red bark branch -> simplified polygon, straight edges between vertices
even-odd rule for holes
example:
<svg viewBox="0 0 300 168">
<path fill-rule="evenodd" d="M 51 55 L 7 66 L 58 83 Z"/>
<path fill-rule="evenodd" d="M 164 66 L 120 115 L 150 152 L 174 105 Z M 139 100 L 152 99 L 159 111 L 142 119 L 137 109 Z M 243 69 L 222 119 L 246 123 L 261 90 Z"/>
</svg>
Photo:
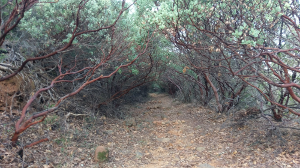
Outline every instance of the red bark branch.
<svg viewBox="0 0 300 168">
<path fill-rule="evenodd" d="M 109 78 L 113 75 L 118 72 L 119 69 L 130 66 L 131 65 L 141 56 L 147 51 L 151 38 L 152 40 L 153 34 L 148 34 L 148 37 L 144 45 L 144 47 L 134 59 L 130 62 L 126 64 L 118 66 L 115 70 L 108 75 L 104 76 L 102 75 L 97 77 L 93 79 L 92 78 L 96 69 L 97 69 L 102 65 L 106 63 L 109 59 L 104 59 L 98 64 L 93 67 L 86 67 L 74 72 L 72 72 L 69 70 L 64 73 L 62 73 L 61 69 L 61 65 L 58 65 L 58 66 L 60 73 L 56 78 L 54 78 L 49 86 L 38 90 L 27 102 L 25 106 L 23 107 L 20 119 L 19 119 L 15 125 L 15 132 L 12 138 L 12 145 L 15 146 L 20 134 L 25 131 L 25 130 L 31 126 L 41 122 L 45 119 L 46 115 L 56 110 L 63 101 L 69 97 L 70 97 L 77 94 L 78 93 L 84 88 L 90 84 L 97 81 L 102 79 Z M 65 82 L 71 82 L 70 80 L 66 80 L 62 79 L 67 75 L 76 74 L 83 72 L 84 70 L 88 70 L 84 76 L 86 77 L 90 76 L 79 88 L 72 92 L 60 98 L 52 108 L 39 112 L 38 112 L 30 117 L 26 120 L 25 119 L 27 110 L 32 103 L 38 96 L 40 94 L 52 88 L 55 84 Z M 115 51 L 110 51 L 106 58 L 111 58 L 111 57 L 114 52 Z M 32 121 L 37 118 L 39 117 L 44 117 L 41 119 L 36 121 Z M 73 82 L 79 79 L 77 78 L 73 80 L 71 81 Z M 74 67 L 70 68 L 73 69 Z M 25 122 L 22 124 L 20 123 Z M 76 65 L 76 60 L 75 63 Z"/>
<path fill-rule="evenodd" d="M 132 4 L 129 7 L 125 8 L 124 9 L 124 5 L 126 4 L 122 3 L 122 8 L 117 17 L 113 23 L 107 26 L 101 27 L 97 29 L 91 30 L 87 30 L 79 32 L 76 32 L 78 28 L 80 22 L 79 15 L 81 10 L 87 2 L 87 0 L 82 0 L 79 6 L 78 7 L 76 19 L 75 23 L 75 27 L 73 31 L 72 36 L 67 44 L 60 49 L 57 50 L 53 52 L 43 56 L 26 59 L 16 71 L 9 75 L 0 78 L 0 81 L 3 81 L 12 77 L 19 73 L 21 71 L 22 71 L 25 66 L 28 62 L 33 61 L 45 59 L 55 55 L 60 52 L 64 51 L 70 47 L 71 47 L 73 42 L 75 38 L 83 34 L 85 34 L 93 32 L 97 32 L 101 30 L 112 28 L 117 22 L 120 18 L 121 16 Z M 1 36 L 0 38 L 0 45 L 1 43 Z M 22 19 L 21 17 L 20 20 Z M 36 1 L 38 0 L 34 0 Z M 4 39 L 3 40 L 4 42 Z"/>
<path fill-rule="evenodd" d="M 29 148 L 42 142 L 49 141 L 49 139 L 48 138 L 45 138 L 41 139 L 28 145 L 24 146 L 24 148 Z"/>
</svg>

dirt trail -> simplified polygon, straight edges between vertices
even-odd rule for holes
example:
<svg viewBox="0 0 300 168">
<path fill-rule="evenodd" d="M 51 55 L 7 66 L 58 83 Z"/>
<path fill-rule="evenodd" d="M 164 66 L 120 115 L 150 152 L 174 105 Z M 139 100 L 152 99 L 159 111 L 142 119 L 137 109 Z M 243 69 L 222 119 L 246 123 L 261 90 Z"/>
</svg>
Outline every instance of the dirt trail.
<svg viewBox="0 0 300 168">
<path fill-rule="evenodd" d="M 299 132 L 281 132 L 283 138 L 289 137 L 289 141 L 285 142 L 284 146 L 280 146 L 281 141 L 277 136 L 268 130 L 261 128 L 268 128 L 261 126 L 263 120 L 259 118 L 252 119 L 235 122 L 228 116 L 219 114 L 209 109 L 189 104 L 184 104 L 176 101 L 168 95 L 152 93 L 150 101 L 134 105 L 123 107 L 129 111 L 125 113 L 129 116 L 124 120 L 101 117 L 97 117 L 92 120 L 87 120 L 87 118 L 77 119 L 69 123 L 66 133 L 54 127 L 55 123 L 55 116 L 49 116 L 49 120 L 42 125 L 32 129 L 28 134 L 29 138 L 44 136 L 46 131 L 38 131 L 41 130 L 53 129 L 46 134 L 52 139 L 49 143 L 43 143 L 28 150 L 24 151 L 24 161 L 21 165 L 27 163 L 33 167 L 54 167 L 75 168 L 79 167 L 132 168 L 180 168 L 187 167 L 191 168 L 242 167 L 270 167 L 274 168 L 287 167 L 300 167 L 299 151 L 298 153 L 300 136 Z M 103 145 L 109 148 L 110 154 L 109 162 L 100 165 L 93 161 L 94 149 L 99 145 Z"/>
<path fill-rule="evenodd" d="M 126 120 L 123 125 L 127 128 L 126 122 L 131 120 L 131 118 L 135 118 L 136 122 L 136 126 L 132 127 L 129 127 L 124 137 L 127 142 L 127 147 L 122 146 L 117 155 L 113 155 L 113 159 L 119 163 L 122 162 L 122 166 L 127 167 L 155 168 L 160 167 L 208 167 L 219 166 L 214 163 L 206 164 L 202 153 L 205 149 L 205 145 L 201 143 L 198 134 L 206 134 L 202 126 L 198 125 L 196 119 L 190 118 L 187 117 L 187 113 L 191 113 L 191 104 L 183 104 L 176 102 L 170 97 L 164 94 L 150 94 L 153 100 L 138 106 L 133 110 L 131 112 L 132 117 Z M 117 163 L 112 160 L 110 164 L 106 164 L 112 166 Z M 117 140 L 113 143 L 119 143 L 124 145 L 125 144 Z"/>
<path fill-rule="evenodd" d="M 183 167 L 211 168 L 216 167 L 294 167 L 299 165 L 298 152 L 288 154 L 279 148 L 267 142 L 262 142 L 262 139 L 266 139 L 264 131 L 256 130 L 261 132 L 256 134 L 251 134 L 250 130 L 256 129 L 250 125 L 255 125 L 255 121 L 248 123 L 248 126 L 238 126 L 227 124 L 231 122 L 224 116 L 202 107 L 195 107 L 191 104 L 183 104 L 175 101 L 168 95 L 153 93 L 149 102 L 137 106 L 131 110 L 131 118 L 126 120 L 123 124 L 125 131 L 121 129 L 116 129 L 109 140 L 112 144 L 110 149 L 112 150 L 111 161 L 104 166 L 109 167 L 120 167 L 155 168 L 162 167 L 166 168 Z M 132 117 L 136 119 L 136 123 L 132 126 L 126 122 L 131 120 Z M 288 151 L 286 147 L 285 151 Z"/>
</svg>

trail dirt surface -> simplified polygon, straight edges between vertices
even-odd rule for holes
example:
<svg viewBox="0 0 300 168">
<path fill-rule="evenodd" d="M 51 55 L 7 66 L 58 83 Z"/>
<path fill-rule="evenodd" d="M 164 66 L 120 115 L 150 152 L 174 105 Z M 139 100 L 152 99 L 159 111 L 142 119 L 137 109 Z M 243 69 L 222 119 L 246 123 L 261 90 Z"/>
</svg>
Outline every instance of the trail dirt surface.
<svg viewBox="0 0 300 168">
<path fill-rule="evenodd" d="M 111 154 L 110 162 L 106 163 L 104 167 L 118 167 L 157 168 L 162 167 L 166 168 L 183 167 L 207 168 L 222 167 L 300 167 L 299 162 L 299 152 L 294 150 L 288 143 L 284 147 L 276 146 L 282 142 L 275 142 L 280 138 L 270 135 L 266 130 L 262 130 L 257 123 L 259 119 L 254 120 L 233 122 L 230 118 L 203 107 L 196 107 L 191 104 L 183 104 L 164 94 L 158 94 L 152 93 L 150 101 L 132 108 L 130 112 L 131 118 L 125 119 L 124 123 L 114 124 L 108 124 L 105 128 L 113 131 L 107 135 L 105 142 L 110 148 Z"/>
<path fill-rule="evenodd" d="M 85 118 L 74 120 L 68 124 L 68 128 L 65 132 L 55 128 L 53 122 L 48 121 L 40 127 L 33 128 L 32 132 L 28 133 L 28 139 L 33 136 L 38 137 L 46 133 L 39 129 L 45 130 L 49 128 L 53 129 L 46 134 L 53 139 L 48 142 L 42 143 L 24 151 L 23 162 L 19 162 L 18 167 L 25 165 L 32 165 L 29 167 L 65 167 L 72 168 L 76 167 L 135 168 L 180 168 L 189 167 L 193 168 L 242 167 L 270 167 L 274 168 L 289 167 L 300 167 L 299 154 L 299 131 L 281 130 L 280 134 L 264 125 L 266 119 L 260 117 L 236 119 L 238 117 L 227 115 L 219 114 L 210 109 L 190 104 L 184 104 L 177 101 L 165 94 L 160 94 L 152 93 L 149 101 L 142 103 L 125 107 L 128 111 L 125 119 L 111 119 L 103 116 L 89 121 Z M 100 145 L 105 146 L 109 149 L 109 161 L 105 163 L 97 163 L 93 161 L 95 148 Z M 10 164 L 3 164 L 0 167 L 6 167 Z"/>
</svg>

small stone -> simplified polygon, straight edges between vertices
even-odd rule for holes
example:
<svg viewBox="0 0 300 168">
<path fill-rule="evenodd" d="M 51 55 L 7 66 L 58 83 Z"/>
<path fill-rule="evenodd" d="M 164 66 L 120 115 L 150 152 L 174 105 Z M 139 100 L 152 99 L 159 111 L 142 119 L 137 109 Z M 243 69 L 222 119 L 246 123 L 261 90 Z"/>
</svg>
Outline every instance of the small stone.
<svg viewBox="0 0 300 168">
<path fill-rule="evenodd" d="M 198 147 L 195 149 L 199 152 L 201 152 L 205 150 L 205 148 L 203 147 Z"/>
<path fill-rule="evenodd" d="M 215 168 L 215 167 L 210 165 L 210 164 L 205 163 L 198 166 L 200 168 Z"/>
<path fill-rule="evenodd" d="M 133 118 L 127 118 L 125 121 L 125 125 L 128 127 L 132 127 L 137 125 L 136 120 L 136 119 L 132 117 Z"/>
<path fill-rule="evenodd" d="M 109 134 L 110 135 L 114 133 L 113 130 L 108 130 L 104 131 L 105 134 Z"/>
<path fill-rule="evenodd" d="M 109 142 L 106 144 L 110 147 L 113 147 L 114 145 L 114 143 L 110 142 Z"/>
<path fill-rule="evenodd" d="M 138 151 L 136 153 L 136 158 L 140 159 L 141 158 L 143 157 L 143 153 L 142 153 Z"/>
<path fill-rule="evenodd" d="M 98 146 L 95 151 L 94 160 L 97 162 L 103 162 L 108 161 L 109 154 L 109 150 L 103 146 Z"/>
<path fill-rule="evenodd" d="M 157 138 L 158 141 L 165 143 L 170 141 L 170 138 Z"/>
</svg>

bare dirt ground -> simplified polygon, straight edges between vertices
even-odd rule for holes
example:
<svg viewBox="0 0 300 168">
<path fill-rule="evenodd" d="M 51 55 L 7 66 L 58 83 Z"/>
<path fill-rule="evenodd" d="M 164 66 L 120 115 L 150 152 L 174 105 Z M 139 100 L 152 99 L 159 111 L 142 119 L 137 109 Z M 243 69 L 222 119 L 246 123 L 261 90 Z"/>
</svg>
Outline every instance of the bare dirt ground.
<svg viewBox="0 0 300 168">
<path fill-rule="evenodd" d="M 0 167 L 40 167 L 47 168 L 54 167 L 75 168 L 79 167 L 136 168 L 176 168 L 189 167 L 193 168 L 236 167 L 264 167 L 271 168 L 300 167 L 299 149 L 300 131 L 283 128 L 273 129 L 269 124 L 268 120 L 259 116 L 239 118 L 217 113 L 209 109 L 189 104 L 184 104 L 176 101 L 168 95 L 152 93 L 150 101 L 132 106 L 126 106 L 128 118 L 124 119 L 111 119 L 104 117 L 90 117 L 74 118 L 66 125 L 68 129 L 59 129 L 64 125 L 56 115 L 52 115 L 41 125 L 28 130 L 26 134 L 21 137 L 21 144 L 27 142 L 26 138 L 34 139 L 46 136 L 52 139 L 48 142 L 45 142 L 24 151 L 23 162 L 19 155 L 14 153 L 21 148 L 9 148 L 4 141 L 11 136 L 13 127 L 1 125 L 1 134 L 0 155 L 3 151 L 0 160 Z M 106 146 L 109 150 L 110 154 L 109 162 L 99 164 L 93 161 L 94 149 L 100 145 Z M 282 122 L 277 124 L 287 127 L 300 127 L 297 122 Z"/>
</svg>

